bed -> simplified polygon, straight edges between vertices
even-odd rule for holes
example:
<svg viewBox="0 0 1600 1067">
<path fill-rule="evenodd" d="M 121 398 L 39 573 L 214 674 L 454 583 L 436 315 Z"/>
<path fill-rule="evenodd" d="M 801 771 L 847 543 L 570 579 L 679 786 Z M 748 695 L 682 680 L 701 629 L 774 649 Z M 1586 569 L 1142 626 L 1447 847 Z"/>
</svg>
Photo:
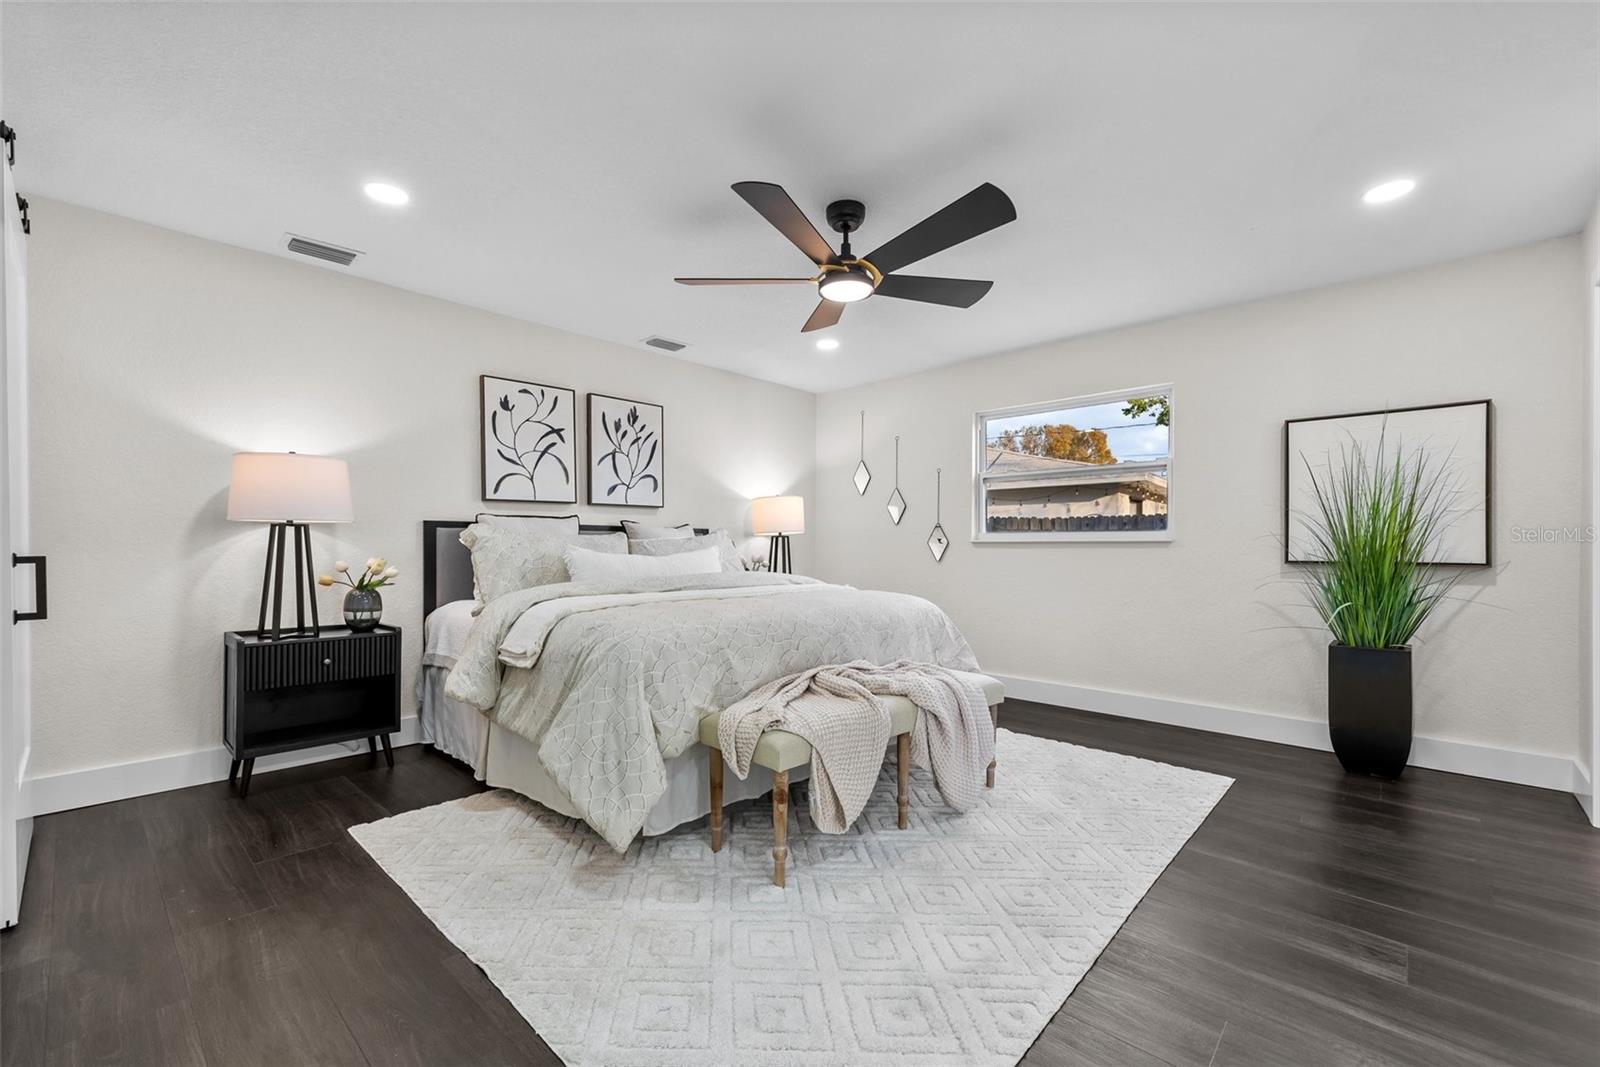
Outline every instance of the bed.
<svg viewBox="0 0 1600 1067">
<path fill-rule="evenodd" d="M 571 583 L 534 587 L 498 597 L 473 619 L 471 555 L 458 539 L 466 521 L 430 521 L 424 524 L 425 653 L 417 686 L 423 739 L 468 765 L 490 786 L 510 788 L 563 815 L 583 819 L 620 851 L 638 834 L 662 834 L 710 811 L 708 750 L 697 743 L 699 719 L 776 677 L 831 662 L 917 660 L 969 671 L 977 668 L 969 647 L 943 611 L 919 597 L 836 586 L 788 575 L 724 573 L 617 586 Z M 761 796 L 772 788 L 764 776 L 728 781 L 724 802 Z M 584 525 L 583 533 L 614 533 L 618 527 Z"/>
</svg>

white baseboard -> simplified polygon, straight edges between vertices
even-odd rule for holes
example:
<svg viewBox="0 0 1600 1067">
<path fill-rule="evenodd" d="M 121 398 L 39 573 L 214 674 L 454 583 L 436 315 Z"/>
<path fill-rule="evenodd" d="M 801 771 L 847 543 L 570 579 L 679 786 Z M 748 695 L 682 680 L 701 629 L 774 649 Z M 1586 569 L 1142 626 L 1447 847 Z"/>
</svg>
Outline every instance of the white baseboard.
<svg viewBox="0 0 1600 1067">
<path fill-rule="evenodd" d="M 1592 779 L 1582 766 L 1574 760 L 1572 770 L 1572 790 L 1592 825 L 1600 829 L 1600 805 L 1596 805 Z"/>
<path fill-rule="evenodd" d="M 1270 714 L 1048 681 L 995 674 L 1005 684 L 1007 696 L 1049 704 L 1317 750 L 1331 751 L 1326 723 Z M 1574 793 L 1582 771 L 1572 759 L 1427 737 L 1415 737 L 1408 763 L 1419 767 Z"/>
<path fill-rule="evenodd" d="M 24 782 L 25 815 L 42 815 L 227 779 L 231 758 L 226 748 L 221 747 L 33 778 Z M 364 740 L 260 757 L 253 768 L 258 773 L 343 757 L 368 751 Z M 391 745 L 398 747 L 419 742 L 417 717 L 403 718 L 400 732 L 391 736 Z"/>
</svg>

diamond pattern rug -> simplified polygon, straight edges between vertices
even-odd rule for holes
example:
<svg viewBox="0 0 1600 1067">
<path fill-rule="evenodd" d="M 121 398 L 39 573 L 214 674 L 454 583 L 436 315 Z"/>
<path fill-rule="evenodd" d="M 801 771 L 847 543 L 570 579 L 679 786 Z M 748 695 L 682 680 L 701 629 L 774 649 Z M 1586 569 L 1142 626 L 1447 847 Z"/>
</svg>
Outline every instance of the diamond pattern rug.
<svg viewBox="0 0 1600 1067">
<path fill-rule="evenodd" d="M 564 1062 L 575 1067 L 909 1067 L 1009 1067 L 1019 1060 L 1153 883 L 1232 783 L 1224 777 L 1001 730 L 997 786 L 965 815 L 945 808 L 929 776 L 913 774 L 909 829 L 897 830 L 892 756 L 867 809 L 847 835 L 814 832 L 801 805 L 791 833 L 787 890 L 770 884 L 771 806 L 761 802 L 730 813 L 724 850 L 713 855 L 705 826 L 640 841 L 618 856 L 592 830 L 508 791 L 489 792 L 352 828 L 351 833 L 455 944 L 479 965 Z"/>
</svg>

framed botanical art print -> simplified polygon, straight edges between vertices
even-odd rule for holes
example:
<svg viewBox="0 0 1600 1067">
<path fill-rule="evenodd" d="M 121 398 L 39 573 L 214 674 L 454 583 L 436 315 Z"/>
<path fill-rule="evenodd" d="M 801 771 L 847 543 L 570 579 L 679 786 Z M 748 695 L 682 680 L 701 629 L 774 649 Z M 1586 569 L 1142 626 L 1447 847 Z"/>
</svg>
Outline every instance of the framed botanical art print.
<svg viewBox="0 0 1600 1067">
<path fill-rule="evenodd" d="M 588 502 L 593 505 L 611 505 L 658 508 L 664 505 L 664 412 L 661 406 L 599 394 L 589 393 L 588 400 Z"/>
<path fill-rule="evenodd" d="M 575 392 L 569 389 L 485 375 L 480 376 L 480 424 L 482 467 L 482 500 L 577 504 L 577 478 Z"/>
</svg>

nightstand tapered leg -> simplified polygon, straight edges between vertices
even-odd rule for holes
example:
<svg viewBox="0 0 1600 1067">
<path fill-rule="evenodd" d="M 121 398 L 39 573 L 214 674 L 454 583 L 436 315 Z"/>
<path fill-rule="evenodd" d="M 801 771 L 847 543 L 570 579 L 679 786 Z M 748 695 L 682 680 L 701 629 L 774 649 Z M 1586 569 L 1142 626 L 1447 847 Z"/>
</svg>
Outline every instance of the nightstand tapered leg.
<svg viewBox="0 0 1600 1067">
<path fill-rule="evenodd" d="M 367 738 L 369 745 L 369 752 L 376 754 L 378 747 L 378 742 L 376 737 L 369 737 Z"/>
<path fill-rule="evenodd" d="M 394 765 L 394 758 L 389 734 L 382 734 L 380 738 L 387 765 L 391 769 Z"/>
<path fill-rule="evenodd" d="M 235 784 L 241 762 L 238 758 L 231 761 L 228 779 L 230 787 Z"/>
<path fill-rule="evenodd" d="M 242 775 L 240 781 L 240 787 L 239 794 L 241 798 L 246 797 L 248 794 L 255 758 L 248 758 L 243 761 Z"/>
</svg>

